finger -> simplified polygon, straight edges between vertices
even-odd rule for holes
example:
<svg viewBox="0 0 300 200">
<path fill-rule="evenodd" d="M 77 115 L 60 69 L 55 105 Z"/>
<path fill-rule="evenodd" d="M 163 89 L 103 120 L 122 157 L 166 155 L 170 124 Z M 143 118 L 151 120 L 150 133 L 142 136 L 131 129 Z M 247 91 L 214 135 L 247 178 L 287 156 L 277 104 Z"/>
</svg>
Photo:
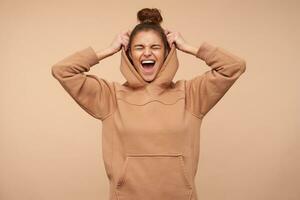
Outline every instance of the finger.
<svg viewBox="0 0 300 200">
<path fill-rule="evenodd" d="M 129 30 L 126 31 L 126 36 L 128 36 L 129 37 L 131 33 L 131 31 Z"/>
<path fill-rule="evenodd" d="M 129 46 L 129 42 L 127 40 L 125 43 L 125 50 L 127 50 Z"/>
<path fill-rule="evenodd" d="M 127 36 L 123 36 L 122 39 L 128 41 L 129 39 L 129 37 Z"/>
<path fill-rule="evenodd" d="M 172 36 L 167 36 L 167 40 L 170 41 L 174 41 L 174 37 Z"/>
<path fill-rule="evenodd" d="M 172 40 L 170 39 L 168 39 L 168 43 L 171 48 Z"/>
<path fill-rule="evenodd" d="M 121 36 L 127 36 L 128 35 L 128 31 L 126 30 L 125 30 L 121 32 Z"/>
<path fill-rule="evenodd" d="M 174 33 L 169 32 L 167 35 L 168 38 L 170 38 L 174 37 Z"/>
<path fill-rule="evenodd" d="M 125 48 L 128 44 L 129 43 L 128 40 L 124 39 L 123 38 L 122 43 L 124 44 Z"/>
<path fill-rule="evenodd" d="M 172 32 L 167 28 L 165 28 L 165 33 L 168 34 Z"/>
<path fill-rule="evenodd" d="M 123 36 L 121 39 L 121 43 L 124 44 L 126 43 L 126 38 L 125 40 Z"/>
</svg>

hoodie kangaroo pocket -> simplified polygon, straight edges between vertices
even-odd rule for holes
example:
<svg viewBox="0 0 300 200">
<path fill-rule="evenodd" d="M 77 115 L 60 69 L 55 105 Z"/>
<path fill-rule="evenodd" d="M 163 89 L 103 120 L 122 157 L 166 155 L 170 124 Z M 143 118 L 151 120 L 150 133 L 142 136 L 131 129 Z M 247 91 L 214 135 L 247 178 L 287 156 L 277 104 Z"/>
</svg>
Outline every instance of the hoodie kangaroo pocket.
<svg viewBox="0 0 300 200">
<path fill-rule="evenodd" d="M 183 160 L 182 154 L 128 154 L 122 168 L 116 183 L 116 194 L 119 200 L 152 200 L 156 199 L 171 200 L 189 200 L 192 192 L 192 186 L 187 176 Z"/>
</svg>

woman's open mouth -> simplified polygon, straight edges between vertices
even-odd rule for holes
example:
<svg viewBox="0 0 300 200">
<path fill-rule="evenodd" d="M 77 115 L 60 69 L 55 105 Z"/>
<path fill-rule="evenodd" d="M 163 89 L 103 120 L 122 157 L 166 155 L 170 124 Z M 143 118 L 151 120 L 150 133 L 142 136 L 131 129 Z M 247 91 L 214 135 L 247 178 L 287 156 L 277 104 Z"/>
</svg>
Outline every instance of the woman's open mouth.
<svg viewBox="0 0 300 200">
<path fill-rule="evenodd" d="M 148 60 L 142 60 L 141 64 L 143 69 L 146 74 L 150 74 L 154 72 L 154 67 L 156 62 L 155 61 L 155 60 L 150 59 Z"/>
</svg>

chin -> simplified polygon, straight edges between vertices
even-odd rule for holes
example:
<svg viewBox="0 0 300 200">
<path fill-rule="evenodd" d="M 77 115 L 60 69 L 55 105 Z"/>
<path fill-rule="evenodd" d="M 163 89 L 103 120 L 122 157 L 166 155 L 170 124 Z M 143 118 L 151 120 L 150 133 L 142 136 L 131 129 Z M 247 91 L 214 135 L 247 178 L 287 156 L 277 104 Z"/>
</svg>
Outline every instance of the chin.
<svg viewBox="0 0 300 200">
<path fill-rule="evenodd" d="M 143 75 L 143 79 L 148 82 L 152 82 L 154 80 L 154 76 L 152 77 L 144 77 Z"/>
<path fill-rule="evenodd" d="M 156 70 L 154 73 L 154 74 L 149 75 L 151 74 L 147 75 L 143 74 L 142 69 L 140 69 L 139 73 L 144 80 L 148 82 L 152 82 L 155 78 L 157 73 L 158 73 Z"/>
</svg>

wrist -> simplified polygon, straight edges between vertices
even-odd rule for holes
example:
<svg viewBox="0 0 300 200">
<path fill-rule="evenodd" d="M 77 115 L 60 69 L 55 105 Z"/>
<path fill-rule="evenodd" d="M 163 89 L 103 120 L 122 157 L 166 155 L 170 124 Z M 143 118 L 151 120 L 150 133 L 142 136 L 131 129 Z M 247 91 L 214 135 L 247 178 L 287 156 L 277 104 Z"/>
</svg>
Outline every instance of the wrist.
<svg viewBox="0 0 300 200">
<path fill-rule="evenodd" d="M 186 47 L 186 52 L 192 55 L 196 56 L 198 49 L 197 47 L 193 46 L 188 44 Z"/>
<path fill-rule="evenodd" d="M 113 48 L 109 47 L 107 48 L 106 48 L 102 50 L 96 52 L 98 59 L 101 60 L 105 58 L 114 54 L 115 52 L 115 50 Z"/>
</svg>

